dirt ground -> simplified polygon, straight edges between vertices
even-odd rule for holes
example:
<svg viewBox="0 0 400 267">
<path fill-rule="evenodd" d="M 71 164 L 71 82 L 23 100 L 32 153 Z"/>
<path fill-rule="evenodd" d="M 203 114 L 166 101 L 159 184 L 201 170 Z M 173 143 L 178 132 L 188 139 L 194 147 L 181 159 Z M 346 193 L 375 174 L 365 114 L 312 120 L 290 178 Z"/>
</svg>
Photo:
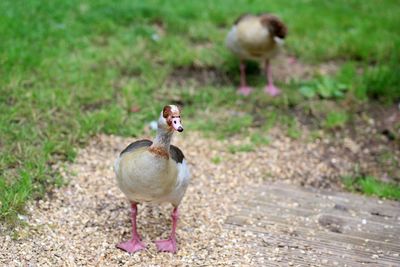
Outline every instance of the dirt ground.
<svg viewBox="0 0 400 267">
<path fill-rule="evenodd" d="M 289 83 L 294 80 L 307 80 L 317 75 L 331 75 L 337 72 L 342 62 L 330 61 L 325 63 L 312 65 L 304 62 L 285 52 L 278 55 L 278 57 L 273 60 L 271 64 L 274 80 L 286 83 Z M 212 84 L 216 86 L 227 85 L 227 84 L 232 85 L 232 79 L 231 75 L 237 76 L 239 72 L 239 64 L 233 69 L 223 71 L 215 68 L 194 64 L 194 65 L 187 67 L 175 69 L 167 80 L 166 83 L 167 87 L 192 85 L 201 86 Z M 260 64 L 258 69 L 252 69 L 251 67 L 247 70 L 248 74 L 263 75 L 263 66 Z M 252 62 L 253 67 L 258 64 Z M 251 62 L 247 62 L 248 65 Z"/>
<path fill-rule="evenodd" d="M 244 266 L 248 265 L 262 266 L 266 259 L 255 252 L 254 247 L 260 245 L 260 238 L 245 230 L 235 230 L 223 228 L 226 218 L 236 210 L 235 200 L 239 199 L 245 187 L 250 184 L 255 185 L 278 179 L 288 183 L 338 188 L 333 181 L 339 176 L 352 171 L 354 167 L 350 159 L 351 153 L 344 154 L 339 150 L 322 141 L 308 142 L 286 138 L 278 131 L 270 132 L 271 142 L 268 146 L 260 146 L 253 152 L 230 153 L 227 144 L 241 144 L 247 140 L 233 137 L 227 140 L 219 141 L 204 138 L 201 134 L 187 131 L 182 135 L 176 136 L 173 143 L 178 145 L 183 151 L 191 166 L 192 181 L 180 208 L 180 219 L 177 232 L 179 252 L 175 255 L 156 252 L 153 241 L 169 234 L 171 224 L 170 219 L 171 205 L 157 206 L 145 204 L 139 206 L 138 226 L 139 232 L 148 246 L 147 250 L 132 255 L 115 248 L 115 243 L 130 238 L 130 227 L 129 206 L 123 195 L 117 188 L 112 167 L 115 157 L 133 139 L 101 135 L 93 138 L 89 145 L 79 151 L 76 163 L 58 166 L 69 184 L 52 192 L 46 199 L 30 204 L 28 217 L 21 217 L 29 225 L 18 230 L 16 236 L 2 235 L 0 239 L 1 248 L 0 265 L 12 266 L 126 266 L 136 264 L 140 266 Z"/>
</svg>

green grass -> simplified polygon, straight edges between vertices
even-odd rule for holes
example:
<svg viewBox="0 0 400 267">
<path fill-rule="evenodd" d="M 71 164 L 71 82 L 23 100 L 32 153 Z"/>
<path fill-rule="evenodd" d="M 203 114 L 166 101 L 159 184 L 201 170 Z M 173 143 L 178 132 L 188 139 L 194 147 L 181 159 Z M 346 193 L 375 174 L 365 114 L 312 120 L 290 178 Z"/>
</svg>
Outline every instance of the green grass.
<svg viewBox="0 0 400 267">
<path fill-rule="evenodd" d="M 268 145 L 270 142 L 270 138 L 262 133 L 256 132 L 257 133 L 253 133 L 250 137 L 251 143 L 257 146 L 258 145 Z"/>
<path fill-rule="evenodd" d="M 216 156 L 212 158 L 211 157 L 211 162 L 215 164 L 220 164 L 222 161 L 221 157 Z"/>
<path fill-rule="evenodd" d="M 353 191 L 360 192 L 367 195 L 372 195 L 380 197 L 389 199 L 400 200 L 400 185 L 392 183 L 383 182 L 372 176 L 368 176 L 364 177 L 363 176 L 359 177 L 343 177 L 342 181 L 345 186 L 348 190 Z"/>
<path fill-rule="evenodd" d="M 399 86 L 400 82 L 400 66 L 399 61 L 395 61 L 395 57 L 394 57 L 386 64 L 379 65 L 375 67 L 369 68 L 363 78 L 360 85 L 355 93 L 360 97 L 367 97 L 381 100 L 381 101 L 389 103 L 400 99 L 400 90 Z"/>
<path fill-rule="evenodd" d="M 233 154 L 243 152 L 250 152 L 255 150 L 255 147 L 251 144 L 243 144 L 241 145 L 228 145 L 228 151 Z"/>
<path fill-rule="evenodd" d="M 0 218 L 12 221 L 24 208 L 26 201 L 42 197 L 47 190 L 62 183 L 60 176 L 51 166 L 57 162 L 74 160 L 77 148 L 85 144 L 89 137 L 97 133 L 115 134 L 135 137 L 140 135 L 145 124 L 156 118 L 163 104 L 173 102 L 182 103 L 189 127 L 217 133 L 220 138 L 240 132 L 246 134 L 246 128 L 255 125 L 255 117 L 260 117 L 265 130 L 280 121 L 281 111 L 286 115 L 290 107 L 301 102 L 305 98 L 297 92 L 302 83 L 281 84 L 287 91 L 284 97 L 272 100 L 260 92 L 248 98 L 237 96 L 233 90 L 238 81 L 237 62 L 224 47 L 225 34 L 236 17 L 243 12 L 261 12 L 266 10 L 277 14 L 287 21 L 289 32 L 287 51 L 307 62 L 317 63 L 329 60 L 349 61 L 349 68 L 343 70 L 342 77 L 333 77 L 333 85 L 344 83 L 361 98 L 371 97 L 389 101 L 399 100 L 398 83 L 400 31 L 398 26 L 400 22 L 398 1 L 363 1 L 359 0 L 313 1 L 271 0 L 227 1 L 168 1 L 154 0 L 145 2 L 124 0 L 115 3 L 105 0 L 15 1 L 5 0 L 0 2 L 0 37 Z M 207 84 L 181 86 L 168 82 L 170 75 L 182 68 L 194 69 L 193 73 L 205 70 L 215 70 L 217 74 L 226 74 L 228 81 L 221 85 Z M 287 121 L 289 135 L 298 138 L 297 121 Z M 264 80 L 258 75 L 250 75 L 256 87 L 262 87 Z M 356 67 L 365 69 L 365 73 L 354 78 Z M 328 78 L 315 77 L 316 85 Z M 138 106 L 141 112 L 130 112 L 132 106 Z"/>
<path fill-rule="evenodd" d="M 340 128 L 344 127 L 344 126 L 349 119 L 349 115 L 345 112 L 341 112 L 333 111 L 328 113 L 324 122 L 323 123 L 323 127 L 327 129 L 331 129 Z"/>
</svg>

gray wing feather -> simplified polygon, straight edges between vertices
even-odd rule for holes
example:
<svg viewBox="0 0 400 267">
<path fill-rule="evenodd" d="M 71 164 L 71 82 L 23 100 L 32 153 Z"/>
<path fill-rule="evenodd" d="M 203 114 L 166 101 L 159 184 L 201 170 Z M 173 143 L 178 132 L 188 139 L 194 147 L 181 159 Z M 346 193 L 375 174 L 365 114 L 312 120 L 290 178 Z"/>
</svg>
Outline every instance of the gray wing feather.
<svg viewBox="0 0 400 267">
<path fill-rule="evenodd" d="M 139 140 L 132 143 L 125 148 L 120 154 L 120 156 L 124 154 L 125 153 L 127 153 L 142 147 L 148 147 L 152 145 L 152 141 L 144 139 L 143 140 Z"/>
<path fill-rule="evenodd" d="M 143 139 L 145 140 L 139 140 L 132 143 L 125 148 L 120 154 L 121 157 L 124 153 L 128 153 L 142 147 L 149 147 L 151 146 L 153 142 L 149 140 Z M 170 145 L 170 155 L 172 159 L 178 163 L 182 163 L 183 159 L 185 158 L 183 152 L 177 147 L 173 145 Z"/>
<path fill-rule="evenodd" d="M 174 160 L 178 163 L 182 163 L 183 159 L 185 158 L 183 152 L 177 147 L 173 145 L 170 145 L 170 154 L 173 160 Z"/>
</svg>

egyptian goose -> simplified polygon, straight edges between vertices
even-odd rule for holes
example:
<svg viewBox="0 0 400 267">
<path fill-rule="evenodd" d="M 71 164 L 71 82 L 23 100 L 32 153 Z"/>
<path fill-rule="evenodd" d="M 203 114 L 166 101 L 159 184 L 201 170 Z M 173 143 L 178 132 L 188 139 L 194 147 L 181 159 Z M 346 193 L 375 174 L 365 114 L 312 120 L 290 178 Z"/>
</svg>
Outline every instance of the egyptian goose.
<svg viewBox="0 0 400 267">
<path fill-rule="evenodd" d="M 265 72 L 268 82 L 268 83 L 265 87 L 265 92 L 273 96 L 279 95 L 280 91 L 273 83 L 270 66 L 270 59 L 276 55 L 282 45 L 287 33 L 287 28 L 279 18 L 270 14 L 254 15 L 246 14 L 239 17 L 235 22 L 232 28 L 226 38 L 226 45 L 234 54 L 240 58 L 241 83 L 238 91 L 240 94 L 247 95 L 252 91 L 251 87 L 247 86 L 244 60 L 255 60 L 264 62 L 265 66 Z"/>
<path fill-rule="evenodd" d="M 140 140 L 132 143 L 122 151 L 116 160 L 114 168 L 116 175 L 119 188 L 125 195 L 131 204 L 132 239 L 128 241 L 118 244 L 117 247 L 130 253 L 144 249 L 146 246 L 142 242 L 140 237 L 137 232 L 136 222 L 137 210 L 137 203 L 144 202 L 160 203 L 164 202 L 171 203 L 174 208 L 172 214 L 172 230 L 169 239 L 165 240 L 156 241 L 157 250 L 175 253 L 177 249 L 175 232 L 178 218 L 178 207 L 184 195 L 188 185 L 190 176 L 189 169 L 182 151 L 177 147 L 170 144 L 174 131 L 183 132 L 183 127 L 181 123 L 180 110 L 176 105 L 168 105 L 164 107 L 158 120 L 158 125 L 157 134 L 153 142 L 149 140 Z"/>
</svg>

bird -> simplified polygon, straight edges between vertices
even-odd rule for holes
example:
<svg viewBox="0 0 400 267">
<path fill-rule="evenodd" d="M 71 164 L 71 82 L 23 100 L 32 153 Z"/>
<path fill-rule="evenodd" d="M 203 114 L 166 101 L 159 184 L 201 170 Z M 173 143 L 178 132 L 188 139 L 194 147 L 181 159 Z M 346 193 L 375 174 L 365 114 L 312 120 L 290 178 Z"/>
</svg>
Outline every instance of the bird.
<svg viewBox="0 0 400 267">
<path fill-rule="evenodd" d="M 265 66 L 265 74 L 268 82 L 265 87 L 264 91 L 272 96 L 280 95 L 280 89 L 275 86 L 273 82 L 270 66 L 270 59 L 277 55 L 284 42 L 284 40 L 287 34 L 287 27 L 277 16 L 268 13 L 264 13 L 259 15 L 249 14 L 244 14 L 237 18 L 226 37 L 225 44 L 240 60 L 241 83 L 238 89 L 238 93 L 245 95 L 251 94 L 252 88 L 247 85 L 244 60 L 252 60 L 261 61 Z"/>
<path fill-rule="evenodd" d="M 157 134 L 153 141 L 145 139 L 136 141 L 128 145 L 119 155 L 115 161 L 114 167 L 117 183 L 119 188 L 130 202 L 131 210 L 132 236 L 130 240 L 116 244 L 117 248 L 121 249 L 129 253 L 133 253 L 146 248 L 146 247 L 137 231 L 137 222 L 136 222 L 138 211 L 137 204 L 145 202 L 156 203 L 171 203 L 173 207 L 172 216 L 172 229 L 169 238 L 165 240 L 160 240 L 155 242 L 159 252 L 168 252 L 177 253 L 176 230 L 178 219 L 178 207 L 184 196 L 190 180 L 190 173 L 188 164 L 182 151 L 177 147 L 171 144 L 171 140 L 174 132 L 183 132 L 181 116 L 181 109 L 175 105 L 166 105 L 161 112 L 157 124 Z"/>
</svg>

